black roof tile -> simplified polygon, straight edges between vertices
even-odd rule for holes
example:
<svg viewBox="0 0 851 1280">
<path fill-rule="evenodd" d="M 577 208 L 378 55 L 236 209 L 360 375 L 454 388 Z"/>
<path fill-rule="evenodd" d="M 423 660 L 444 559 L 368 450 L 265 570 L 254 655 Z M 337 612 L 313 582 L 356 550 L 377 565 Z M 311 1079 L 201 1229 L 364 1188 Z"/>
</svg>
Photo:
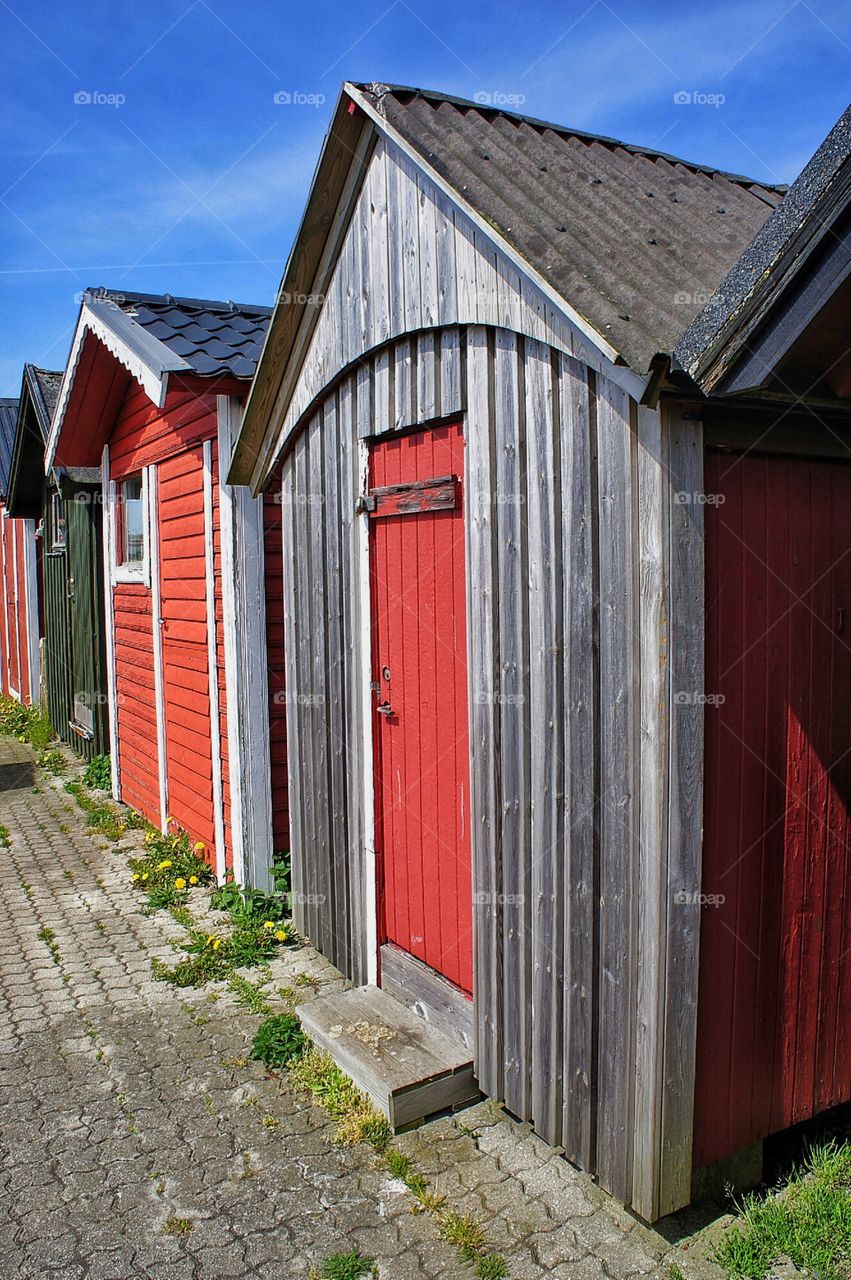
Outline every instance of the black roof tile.
<svg viewBox="0 0 851 1280">
<path fill-rule="evenodd" d="M 19 400 L 11 398 L 1 398 L 0 403 L 0 498 L 5 498 L 7 494 L 11 461 L 18 416 Z"/>
<path fill-rule="evenodd" d="M 253 377 L 271 315 L 271 308 L 218 301 L 113 291 L 101 288 L 90 291 L 95 300 L 113 302 L 150 334 L 187 362 L 198 376 L 232 375 L 243 378 Z"/>
</svg>

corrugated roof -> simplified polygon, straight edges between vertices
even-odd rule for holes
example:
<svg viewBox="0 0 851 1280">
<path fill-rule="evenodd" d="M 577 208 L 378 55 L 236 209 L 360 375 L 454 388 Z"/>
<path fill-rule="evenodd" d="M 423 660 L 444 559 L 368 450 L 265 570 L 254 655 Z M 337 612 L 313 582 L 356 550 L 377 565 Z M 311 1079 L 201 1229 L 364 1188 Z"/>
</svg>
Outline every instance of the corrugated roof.
<svg viewBox="0 0 851 1280">
<path fill-rule="evenodd" d="M 772 214 L 720 284 L 716 294 L 701 311 L 679 341 L 675 354 L 681 366 L 699 378 L 701 369 L 734 325 L 737 319 L 762 290 L 771 288 L 782 273 L 781 266 L 790 249 L 799 243 L 803 233 L 816 241 L 826 232 L 819 215 L 823 204 L 851 161 L 851 110 L 849 106 L 804 168 L 777 209 Z"/>
<path fill-rule="evenodd" d="M 672 352 L 679 338 L 780 201 L 785 190 L 647 149 L 481 105 L 404 86 L 358 86 L 392 128 L 528 261 L 639 373 L 647 373 L 654 354 Z"/>
<path fill-rule="evenodd" d="M 137 324 L 187 362 L 194 374 L 202 377 L 228 374 L 243 378 L 253 378 L 272 312 L 271 308 L 219 301 L 116 291 L 99 288 L 88 291 L 92 300 L 112 302 Z"/>
<path fill-rule="evenodd" d="M 10 398 L 1 398 L 0 403 L 0 497 L 5 498 L 7 493 L 12 453 L 17 425 L 19 400 Z"/>
</svg>

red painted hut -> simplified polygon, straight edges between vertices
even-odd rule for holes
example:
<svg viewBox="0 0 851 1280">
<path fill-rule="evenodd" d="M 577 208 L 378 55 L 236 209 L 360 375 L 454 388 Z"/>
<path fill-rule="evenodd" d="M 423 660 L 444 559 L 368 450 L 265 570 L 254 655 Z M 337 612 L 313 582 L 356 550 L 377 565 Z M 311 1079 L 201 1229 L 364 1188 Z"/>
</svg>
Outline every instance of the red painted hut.
<svg viewBox="0 0 851 1280">
<path fill-rule="evenodd" d="M 13 447 L 17 428 L 19 400 L 3 398 L 0 402 L 0 580 L 2 584 L 2 607 L 0 611 L 0 687 L 4 693 L 24 703 L 40 702 L 40 625 L 38 561 L 35 520 L 12 518 L 5 509 Z"/>
<path fill-rule="evenodd" d="M 269 309 L 227 303 L 97 290 L 83 301 L 47 447 L 47 466 L 102 466 L 108 687 L 114 794 L 164 829 L 170 818 L 204 845 L 220 876 L 231 866 L 238 881 L 266 887 L 273 854 L 289 846 L 282 695 L 283 655 L 279 640 L 267 648 L 266 614 L 278 617 L 281 607 L 281 531 L 273 499 L 256 499 L 225 481 L 245 397 L 268 325 Z"/>
</svg>

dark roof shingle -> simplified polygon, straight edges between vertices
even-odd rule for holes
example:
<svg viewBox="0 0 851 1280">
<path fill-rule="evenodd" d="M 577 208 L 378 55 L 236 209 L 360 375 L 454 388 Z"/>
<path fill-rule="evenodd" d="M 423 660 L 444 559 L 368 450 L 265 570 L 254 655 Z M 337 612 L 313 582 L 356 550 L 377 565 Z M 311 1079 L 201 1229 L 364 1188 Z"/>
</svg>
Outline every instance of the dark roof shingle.
<svg viewBox="0 0 851 1280">
<path fill-rule="evenodd" d="M 401 137 L 535 268 L 637 372 L 645 374 L 655 353 L 671 353 L 682 333 L 779 202 L 785 189 L 688 162 L 665 154 L 442 95 L 396 86 L 357 86 Z"/>
<path fill-rule="evenodd" d="M 12 453 L 18 418 L 19 400 L 11 398 L 1 398 L 0 403 L 0 498 L 4 498 L 7 494 Z"/>
<path fill-rule="evenodd" d="M 189 364 L 193 373 L 201 376 L 232 375 L 242 378 L 253 377 L 273 309 L 267 307 L 171 296 L 121 292 L 99 288 L 89 291 L 93 300 L 112 302 L 141 327 Z"/>
</svg>

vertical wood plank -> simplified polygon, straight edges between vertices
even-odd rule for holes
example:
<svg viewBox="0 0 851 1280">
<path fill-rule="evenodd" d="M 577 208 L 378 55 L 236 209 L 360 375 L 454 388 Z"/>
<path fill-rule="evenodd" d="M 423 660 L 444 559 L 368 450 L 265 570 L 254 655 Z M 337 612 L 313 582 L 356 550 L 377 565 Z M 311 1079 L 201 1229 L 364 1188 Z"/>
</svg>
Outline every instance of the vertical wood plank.
<svg viewBox="0 0 851 1280">
<path fill-rule="evenodd" d="M 637 958 L 636 963 L 636 1028 L 635 1121 L 632 1204 L 650 1222 L 658 1218 L 663 1077 L 665 973 L 667 918 L 667 852 L 669 671 L 668 662 L 668 482 L 660 412 L 639 407 L 637 417 L 637 444 L 640 670 L 640 788 Z"/>
<path fill-rule="evenodd" d="M 631 1196 L 633 1087 L 635 896 L 637 821 L 637 633 L 634 489 L 630 398 L 610 381 L 601 377 L 597 382 L 598 498 L 600 609 L 600 834 L 599 1055 L 597 1141 L 597 1173 L 603 1187 L 627 1204 Z"/>
<path fill-rule="evenodd" d="M 495 433 L 496 489 L 494 495 L 498 564 L 499 686 L 491 695 L 497 697 L 500 722 L 499 774 L 502 859 L 502 938 L 504 973 L 503 1007 L 505 1072 L 504 1100 L 513 1113 L 526 1117 L 530 1103 L 531 1036 L 530 1032 L 531 980 L 529 918 L 531 903 L 528 850 L 529 844 L 528 673 L 527 553 L 525 519 L 520 514 L 526 500 L 523 345 L 516 335 L 498 329 L 493 338 L 493 429 Z"/>
<path fill-rule="evenodd" d="M 416 421 L 423 423 L 441 415 L 438 407 L 439 381 L 438 354 L 436 350 L 436 334 L 432 331 L 420 334 L 416 339 L 417 347 L 416 374 L 417 378 L 416 393 Z"/>
<path fill-rule="evenodd" d="M 660 1214 L 668 1213 L 690 1202 L 700 919 L 698 897 L 701 887 L 703 800 L 703 710 L 698 698 L 685 705 L 677 700 L 677 692 L 704 690 L 704 508 L 700 502 L 681 503 L 676 500 L 677 493 L 703 493 L 703 425 L 672 409 L 666 422 L 668 446 L 668 506 L 670 525 L 670 752 L 668 906 L 665 1009 L 665 1052 L 663 1084 Z"/>
<path fill-rule="evenodd" d="M 503 984 L 501 926 L 498 899 L 501 888 L 501 847 L 499 842 L 496 783 L 493 761 L 499 749 L 499 723 L 493 695 L 498 686 L 497 615 L 497 567 L 492 499 L 495 489 L 492 428 L 491 356 L 486 329 L 472 326 L 466 333 L 466 359 L 468 412 L 466 420 L 466 473 L 468 593 L 468 662 L 470 689 L 471 794 L 474 903 L 474 1005 L 476 1029 L 476 1072 L 484 1092 L 501 1099 L 504 1075 L 502 999 Z"/>
<path fill-rule="evenodd" d="M 561 554 L 560 424 L 554 422 L 554 381 L 550 349 L 540 343 L 525 342 L 525 415 L 527 446 L 529 673 L 528 731 L 530 740 L 530 856 L 531 909 L 529 927 L 531 973 L 531 1110 L 537 1132 L 551 1144 L 562 1144 L 562 1030 L 565 849 L 562 800 L 563 732 L 562 605 L 563 569 Z"/>
<path fill-rule="evenodd" d="M 563 1143 L 567 1156 L 591 1173 L 595 1168 L 596 1017 L 597 1013 L 596 968 L 597 923 L 596 854 L 597 688 L 594 615 L 596 590 L 592 468 L 597 464 L 592 449 L 593 411 L 587 370 L 567 356 L 558 353 L 556 359 L 561 445 L 561 539 L 564 550 L 563 641 L 564 732 L 563 819 L 565 830 L 564 1009 L 564 1054 Z"/>
</svg>

